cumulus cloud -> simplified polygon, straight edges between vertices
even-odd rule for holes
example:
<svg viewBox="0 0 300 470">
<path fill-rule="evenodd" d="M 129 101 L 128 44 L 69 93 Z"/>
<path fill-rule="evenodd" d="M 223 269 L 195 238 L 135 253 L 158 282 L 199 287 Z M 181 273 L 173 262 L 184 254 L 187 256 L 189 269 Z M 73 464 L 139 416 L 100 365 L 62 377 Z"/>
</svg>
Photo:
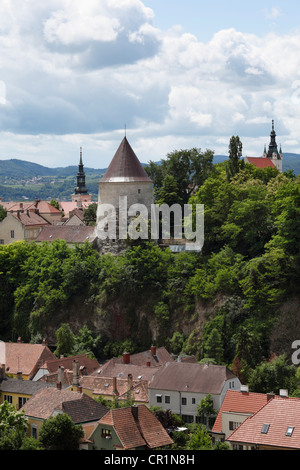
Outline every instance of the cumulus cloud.
<svg viewBox="0 0 300 470">
<path fill-rule="evenodd" d="M 245 140 L 244 150 L 249 143 L 249 153 L 261 152 L 268 135 L 272 118 L 276 120 L 276 127 L 283 135 L 283 142 L 299 142 L 297 135 L 300 122 L 299 102 L 300 78 L 300 33 L 296 31 L 283 35 L 271 33 L 261 37 L 230 28 L 216 32 L 209 42 L 203 42 L 193 35 L 176 28 L 166 31 L 159 30 L 153 26 L 154 12 L 145 6 L 141 0 L 37 0 L 7 0 L 0 3 L 0 64 L 2 72 L 0 79 L 0 124 L 6 139 L 12 135 L 32 136 L 45 144 L 45 154 L 51 137 L 65 149 L 67 145 L 77 144 L 84 135 L 93 155 L 96 146 L 105 150 L 109 162 L 121 137 L 125 123 L 143 160 L 164 158 L 165 150 L 172 151 L 174 146 L 189 147 L 195 146 L 212 148 L 217 153 L 227 151 L 230 136 L 239 133 Z M 275 18 L 279 11 L 275 10 L 270 13 Z"/>
</svg>

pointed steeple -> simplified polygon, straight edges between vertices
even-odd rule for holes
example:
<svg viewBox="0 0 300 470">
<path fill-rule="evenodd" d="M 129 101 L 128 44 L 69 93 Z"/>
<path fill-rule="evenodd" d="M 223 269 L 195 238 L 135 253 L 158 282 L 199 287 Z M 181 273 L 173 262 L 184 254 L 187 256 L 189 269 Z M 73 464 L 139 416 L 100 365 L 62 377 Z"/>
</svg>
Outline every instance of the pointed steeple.
<svg viewBox="0 0 300 470">
<path fill-rule="evenodd" d="M 82 160 L 82 149 L 80 146 L 80 159 L 78 167 L 77 180 L 77 186 L 75 189 L 75 194 L 87 194 L 88 192 L 88 190 L 85 185 L 85 175 L 83 167 L 84 166 Z"/>
<path fill-rule="evenodd" d="M 272 120 L 272 130 L 270 134 L 270 141 L 267 157 L 271 159 L 273 158 L 273 154 L 277 154 L 278 156 L 278 149 L 276 141 L 276 134 L 274 126 L 274 120 Z"/>
<path fill-rule="evenodd" d="M 101 182 L 127 182 L 142 181 L 151 182 L 151 180 L 144 169 L 130 145 L 128 141 L 126 135 L 122 141 L 107 170 L 105 174 L 101 180 Z"/>
</svg>

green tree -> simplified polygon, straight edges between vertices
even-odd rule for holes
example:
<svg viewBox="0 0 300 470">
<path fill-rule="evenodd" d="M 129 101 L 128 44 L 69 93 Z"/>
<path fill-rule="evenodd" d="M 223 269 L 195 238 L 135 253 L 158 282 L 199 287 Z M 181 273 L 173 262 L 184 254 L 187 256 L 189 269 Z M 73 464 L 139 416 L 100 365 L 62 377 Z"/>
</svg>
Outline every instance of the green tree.
<svg viewBox="0 0 300 470">
<path fill-rule="evenodd" d="M 58 329 L 55 334 L 57 341 L 55 353 L 56 356 L 59 357 L 62 355 L 68 356 L 73 354 L 73 351 L 75 343 L 75 337 L 68 323 L 63 323 Z"/>
<path fill-rule="evenodd" d="M 97 209 L 97 203 L 91 203 L 84 211 L 84 223 L 87 225 L 95 225 L 96 221 Z"/>
<path fill-rule="evenodd" d="M 285 389 L 289 390 L 289 394 L 292 394 L 297 387 L 296 368 L 295 366 L 288 363 L 287 357 L 283 355 L 276 359 L 270 362 L 263 362 L 254 369 L 250 375 L 249 380 L 249 387 L 252 392 L 268 393 L 272 391 L 276 394 L 279 394 L 279 389 Z"/>
<path fill-rule="evenodd" d="M 226 169 L 227 173 L 228 179 L 231 179 L 234 175 L 238 173 L 241 167 L 242 147 L 242 142 L 241 142 L 239 137 L 237 136 L 232 136 L 230 140 L 229 147 L 229 160 L 227 163 Z"/>
<path fill-rule="evenodd" d="M 209 335 L 206 341 L 205 346 L 205 353 L 206 357 L 210 357 L 214 358 L 216 362 L 220 364 L 222 361 L 224 353 L 221 336 L 217 328 L 214 328 Z"/>
<path fill-rule="evenodd" d="M 1 204 L 0 207 L 0 221 L 1 221 L 6 217 L 7 213 L 7 212 Z"/>
<path fill-rule="evenodd" d="M 38 450 L 42 448 L 41 444 L 36 439 L 27 437 L 27 419 L 25 416 L 23 411 L 16 411 L 14 406 L 6 401 L 0 405 L 0 450 Z"/>
<path fill-rule="evenodd" d="M 40 430 L 39 439 L 42 444 L 46 450 L 54 450 L 58 451 L 65 450 L 78 450 L 80 440 L 84 435 L 83 429 L 81 425 L 75 425 L 71 419 L 68 415 L 63 413 L 64 414 L 57 414 L 56 416 L 48 418 L 48 420 L 44 421 Z"/>
<path fill-rule="evenodd" d="M 213 400 L 210 394 L 208 394 L 205 398 L 200 401 L 197 407 L 197 413 L 200 418 L 201 418 L 202 422 L 207 421 L 208 421 L 210 427 L 212 427 L 212 425 L 215 419 L 217 412 L 214 408 Z"/>
<path fill-rule="evenodd" d="M 203 425 L 195 425 L 192 430 L 189 440 L 187 443 L 186 448 L 188 450 L 212 450 L 212 441 L 207 430 L 206 429 Z"/>
</svg>

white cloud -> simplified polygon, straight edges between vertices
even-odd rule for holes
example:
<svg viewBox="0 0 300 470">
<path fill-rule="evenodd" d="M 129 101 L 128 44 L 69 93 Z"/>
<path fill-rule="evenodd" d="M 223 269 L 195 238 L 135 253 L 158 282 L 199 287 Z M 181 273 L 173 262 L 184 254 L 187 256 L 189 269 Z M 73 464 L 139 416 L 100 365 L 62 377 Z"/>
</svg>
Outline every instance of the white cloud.
<svg viewBox="0 0 300 470">
<path fill-rule="evenodd" d="M 138 0 L 35 0 L 7 0 L 0 3 L 0 65 L 2 72 L 0 79 L 0 123 L 3 133 L 1 159 L 13 154 L 22 158 L 29 158 L 28 147 L 33 158 L 51 156 L 54 165 L 61 160 L 61 153 L 68 153 L 65 163 L 73 165 L 79 140 L 87 144 L 85 155 L 90 167 L 88 152 L 96 159 L 93 165 L 97 167 L 105 166 L 110 160 L 122 136 L 125 124 L 142 161 L 157 160 L 176 147 L 210 147 L 218 153 L 227 152 L 230 136 L 239 134 L 249 148 L 247 154 L 262 152 L 261 143 L 267 142 L 272 118 L 284 142 L 298 141 L 300 114 L 299 104 L 300 62 L 300 33 L 296 31 L 283 35 L 273 33 L 260 37 L 231 28 L 217 32 L 209 42 L 201 42 L 193 34 L 183 33 L 178 27 L 162 32 L 153 26 L 154 12 Z M 102 150 L 105 161 L 97 162 Z M 273 20 L 280 12 L 274 9 Z"/>
<path fill-rule="evenodd" d="M 282 14 L 280 8 L 278 7 L 273 7 L 269 10 L 266 9 L 264 10 L 266 18 L 269 20 L 273 20 L 279 18 L 281 15 Z"/>
</svg>

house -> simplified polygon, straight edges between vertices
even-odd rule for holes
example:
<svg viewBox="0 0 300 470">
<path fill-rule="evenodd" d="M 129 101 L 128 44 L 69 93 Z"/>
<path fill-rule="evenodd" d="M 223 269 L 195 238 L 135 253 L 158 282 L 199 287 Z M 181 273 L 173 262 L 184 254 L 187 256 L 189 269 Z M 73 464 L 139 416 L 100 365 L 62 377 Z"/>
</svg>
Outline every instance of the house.
<svg viewBox="0 0 300 470">
<path fill-rule="evenodd" d="M 38 438 L 40 429 L 44 421 L 60 413 L 67 413 L 75 424 L 90 424 L 95 423 L 107 413 L 107 408 L 93 399 L 84 394 L 79 390 L 78 392 L 62 389 L 59 383 L 56 388 L 47 387 L 40 390 L 25 403 L 21 409 L 24 410 L 25 415 L 28 419 L 29 434 L 34 437 Z"/>
<path fill-rule="evenodd" d="M 35 382 L 31 380 L 24 380 L 17 378 L 10 378 L 5 375 L 3 371 L 1 380 L 1 371 L 0 374 L 0 405 L 6 401 L 14 406 L 17 411 L 38 391 L 44 388 L 55 387 L 57 384 L 48 384 L 44 382 Z M 4 369 L 4 366 L 1 368 Z"/>
<path fill-rule="evenodd" d="M 218 441 L 223 442 L 232 432 L 235 429 L 248 417 L 252 415 L 266 404 L 268 400 L 275 396 L 272 394 L 256 393 L 248 391 L 248 387 L 242 385 L 240 391 L 236 390 L 228 390 L 223 401 L 213 427 L 210 433 L 213 442 Z"/>
<path fill-rule="evenodd" d="M 275 396 L 255 413 L 242 422 L 242 424 L 233 431 L 226 440 L 230 445 L 232 449 L 243 450 L 300 450 L 300 398 L 291 398 L 287 396 Z"/>
<path fill-rule="evenodd" d="M 76 244 L 82 244 L 86 242 L 94 243 L 95 235 L 95 228 L 91 226 L 79 225 L 57 225 L 53 226 L 43 227 L 39 234 L 35 240 L 37 243 L 46 242 L 50 242 L 58 239 L 66 241 L 68 245 L 73 246 Z"/>
<path fill-rule="evenodd" d="M 84 222 L 84 209 L 80 207 L 81 208 L 76 208 L 70 212 L 69 213 L 69 218 L 62 224 L 65 225 L 85 225 Z"/>
<path fill-rule="evenodd" d="M 21 338 L 19 338 L 17 343 L 13 343 L 5 342 L 5 367 L 6 373 L 15 378 L 19 376 L 26 380 L 32 380 L 41 366 L 46 361 L 55 359 L 55 355 L 51 351 L 44 340 L 42 344 L 36 344 L 22 343 Z"/>
<path fill-rule="evenodd" d="M 27 212 L 32 212 L 36 213 L 42 217 L 46 220 L 51 224 L 56 224 L 61 220 L 62 214 L 60 210 L 53 206 L 47 201 L 39 200 L 41 199 L 37 199 L 32 202 L 3 202 L 2 204 L 5 209 L 10 213 Z"/>
<path fill-rule="evenodd" d="M 173 441 L 168 434 L 159 421 L 149 409 L 144 405 L 140 405 L 114 409 L 111 410 L 99 420 L 98 425 L 90 434 L 89 439 L 93 444 L 93 449 L 98 450 L 106 450 L 110 451 L 117 450 L 149 450 L 172 445 Z"/>
<path fill-rule="evenodd" d="M 186 423 L 190 423 L 198 421 L 197 410 L 197 404 L 208 395 L 211 395 L 214 409 L 218 411 L 220 409 L 226 393 L 229 389 L 240 390 L 241 384 L 239 379 L 225 366 L 193 363 L 177 362 L 172 362 L 166 364 L 158 370 L 151 380 L 149 386 L 149 406 L 158 406 L 166 410 L 170 410 L 174 413 L 180 415 Z"/>
<path fill-rule="evenodd" d="M 28 211 L 21 210 L 16 212 L 7 212 L 7 216 L 0 222 L 0 245 L 9 244 L 20 240 L 31 241 L 35 240 L 39 233 L 42 227 L 49 226 L 49 222 L 44 218 L 40 215 L 34 211 Z"/>
<path fill-rule="evenodd" d="M 130 373 L 127 378 L 114 377 L 110 377 L 84 376 L 80 378 L 79 382 L 83 392 L 94 398 L 102 396 L 101 397 L 108 401 L 112 401 L 117 400 L 121 402 L 125 402 L 128 400 L 133 400 L 134 404 L 148 404 L 148 381 L 140 379 L 135 380 L 134 381 Z"/>
<path fill-rule="evenodd" d="M 97 360 L 91 358 L 85 354 L 81 354 L 79 355 L 56 358 L 47 360 L 41 365 L 32 380 L 43 380 L 48 382 L 61 382 L 62 384 L 71 385 L 72 383 L 74 372 L 74 366 L 76 367 L 75 372 L 78 376 L 89 375 L 99 369 L 100 365 Z"/>
<path fill-rule="evenodd" d="M 155 367 L 159 367 L 163 365 L 168 362 L 173 362 L 174 360 L 172 357 L 164 347 L 157 348 L 154 346 L 150 346 L 152 347 L 148 350 L 134 354 L 130 354 L 129 352 L 124 352 L 122 356 L 112 359 L 115 364 L 129 364 L 141 366 Z M 105 373 L 106 367 L 109 367 L 109 362 L 102 366 L 102 372 Z"/>
</svg>

